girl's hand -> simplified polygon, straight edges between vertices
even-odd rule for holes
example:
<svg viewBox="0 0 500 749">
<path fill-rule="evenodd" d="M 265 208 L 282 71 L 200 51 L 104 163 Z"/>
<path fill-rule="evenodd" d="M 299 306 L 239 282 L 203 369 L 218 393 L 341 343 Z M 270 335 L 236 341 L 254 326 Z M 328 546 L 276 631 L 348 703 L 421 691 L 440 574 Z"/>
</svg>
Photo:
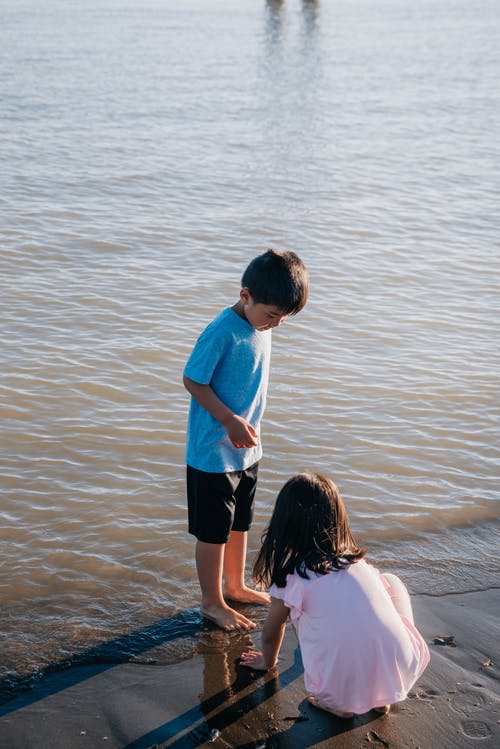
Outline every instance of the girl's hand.
<svg viewBox="0 0 500 749">
<path fill-rule="evenodd" d="M 256 651 L 248 651 L 243 653 L 240 658 L 241 665 L 255 670 L 266 671 L 276 666 L 285 631 L 286 623 L 290 612 L 282 600 L 271 596 L 271 602 L 267 617 L 262 629 L 261 642 L 262 652 Z"/>
<path fill-rule="evenodd" d="M 256 670 L 267 671 L 269 667 L 265 663 L 262 653 L 255 651 L 249 651 L 242 654 L 240 660 L 240 665 Z"/>
</svg>

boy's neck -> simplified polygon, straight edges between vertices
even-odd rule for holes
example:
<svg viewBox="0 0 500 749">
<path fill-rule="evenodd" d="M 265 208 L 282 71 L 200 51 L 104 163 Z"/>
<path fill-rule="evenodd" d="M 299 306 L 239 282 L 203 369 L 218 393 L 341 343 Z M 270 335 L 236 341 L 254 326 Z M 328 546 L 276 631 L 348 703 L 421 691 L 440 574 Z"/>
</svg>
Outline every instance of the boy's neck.
<svg viewBox="0 0 500 749">
<path fill-rule="evenodd" d="M 246 321 L 247 321 L 247 319 L 244 310 L 244 306 L 242 300 L 240 299 L 233 305 L 231 309 L 239 316 Z"/>
</svg>

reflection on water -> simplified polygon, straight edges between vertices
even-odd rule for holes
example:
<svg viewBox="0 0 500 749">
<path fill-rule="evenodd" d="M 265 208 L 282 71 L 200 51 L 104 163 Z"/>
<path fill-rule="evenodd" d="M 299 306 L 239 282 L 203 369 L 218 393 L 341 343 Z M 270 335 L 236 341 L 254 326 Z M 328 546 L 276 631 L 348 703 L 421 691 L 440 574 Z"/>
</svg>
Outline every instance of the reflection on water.
<svg viewBox="0 0 500 749">
<path fill-rule="evenodd" d="M 282 37 L 284 24 L 287 22 L 289 15 L 297 9 L 290 10 L 290 4 L 284 0 L 266 0 L 266 24 L 270 39 L 274 41 L 279 41 Z M 319 0 L 302 0 L 300 17 L 302 26 L 307 36 L 315 33 L 318 27 L 321 5 Z"/>
<path fill-rule="evenodd" d="M 369 547 L 375 562 L 404 574 L 411 590 L 437 593 L 486 585 L 497 564 L 492 552 L 498 533 L 499 406 L 498 401 L 498 145 L 492 125 L 498 114 L 495 31 L 500 21 L 490 2 L 409 5 L 390 0 L 375 8 L 365 2 L 239 1 L 229 16 L 223 1 L 152 2 L 138 8 L 115 2 L 36 5 L 27 1 L 3 3 L 0 48 L 2 188 L 0 199 L 0 353 L 1 463 L 0 629 L 3 674 L 26 673 L 197 606 L 192 539 L 187 536 L 184 488 L 184 433 L 188 401 L 181 384 L 181 370 L 197 335 L 220 308 L 237 300 L 241 272 L 254 255 L 273 245 L 297 250 L 310 269 L 312 292 L 306 309 L 275 332 L 270 393 L 263 429 L 264 457 L 249 551 L 255 552 L 278 489 L 291 474 L 309 467 L 330 472 L 345 496 L 354 532 Z M 191 644 L 184 645 L 163 652 L 162 658 L 181 658 Z"/>
</svg>

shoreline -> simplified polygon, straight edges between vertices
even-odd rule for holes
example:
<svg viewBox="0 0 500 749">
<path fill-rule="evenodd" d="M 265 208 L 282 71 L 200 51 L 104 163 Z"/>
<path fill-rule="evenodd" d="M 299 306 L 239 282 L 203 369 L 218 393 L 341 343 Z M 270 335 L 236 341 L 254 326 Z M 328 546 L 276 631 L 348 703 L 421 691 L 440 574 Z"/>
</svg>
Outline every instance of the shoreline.
<svg viewBox="0 0 500 749">
<path fill-rule="evenodd" d="M 260 631 L 230 635 L 206 623 L 196 629 L 197 647 L 179 662 L 158 666 L 144 657 L 130 662 L 104 662 L 76 665 L 46 673 L 31 689 L 24 689 L 0 707 L 0 745 L 13 749 L 34 749 L 43 746 L 59 749 L 102 746 L 111 749 L 183 748 L 202 746 L 260 749 L 265 747 L 312 748 L 325 749 L 335 743 L 336 749 L 362 749 L 388 747 L 413 747 L 423 749 L 466 749 L 472 745 L 492 749 L 500 745 L 500 620 L 500 589 L 492 588 L 476 592 L 412 596 L 416 624 L 431 648 L 431 662 L 404 702 L 396 705 L 388 716 L 378 716 L 373 712 L 344 721 L 308 705 L 303 681 L 300 654 L 294 633 L 288 625 L 278 669 L 262 676 L 238 665 L 239 654 L 253 642 L 260 644 Z M 436 637 L 452 637 L 456 646 L 433 644 Z M 181 635 L 194 636 L 191 624 Z"/>
</svg>

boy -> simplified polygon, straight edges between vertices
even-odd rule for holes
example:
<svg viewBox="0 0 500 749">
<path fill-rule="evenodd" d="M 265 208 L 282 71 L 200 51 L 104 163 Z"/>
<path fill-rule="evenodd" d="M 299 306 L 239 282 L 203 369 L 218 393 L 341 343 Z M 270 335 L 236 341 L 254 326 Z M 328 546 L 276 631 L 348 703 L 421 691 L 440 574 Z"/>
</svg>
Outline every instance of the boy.
<svg viewBox="0 0 500 749">
<path fill-rule="evenodd" d="M 269 594 L 246 587 L 244 579 L 247 533 L 252 521 L 259 460 L 262 456 L 259 429 L 266 401 L 271 349 L 271 330 L 302 309 L 308 297 L 308 275 L 305 266 L 295 253 L 271 249 L 252 260 L 242 277 L 240 297 L 236 304 L 223 310 L 199 337 L 184 370 L 184 385 L 192 397 L 188 422 L 186 458 L 189 532 L 197 538 L 195 557 L 201 592 L 201 614 L 225 630 L 250 629 L 256 625 L 226 603 L 225 597 L 235 601 L 258 604 L 269 603 Z"/>
</svg>

